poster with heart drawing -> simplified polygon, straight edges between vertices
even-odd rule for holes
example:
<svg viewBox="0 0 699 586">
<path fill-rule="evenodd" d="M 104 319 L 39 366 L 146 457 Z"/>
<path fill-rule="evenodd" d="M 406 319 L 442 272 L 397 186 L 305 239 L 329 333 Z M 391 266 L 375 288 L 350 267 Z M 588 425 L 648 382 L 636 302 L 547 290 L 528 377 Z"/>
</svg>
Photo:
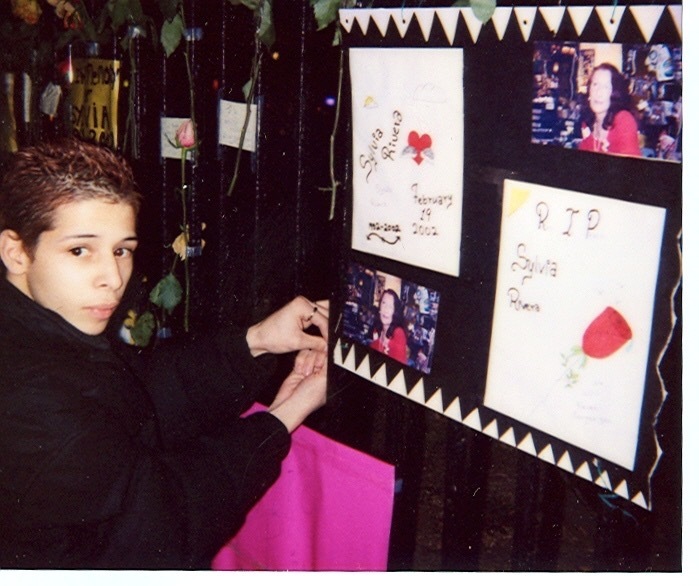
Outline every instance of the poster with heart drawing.
<svg viewBox="0 0 699 586">
<path fill-rule="evenodd" d="M 422 49 L 352 48 L 350 52 L 350 70 L 352 86 L 353 198 L 352 247 L 357 250 L 454 276 L 459 276 L 461 235 L 464 157 L 463 138 L 463 52 L 459 49 Z"/>
</svg>

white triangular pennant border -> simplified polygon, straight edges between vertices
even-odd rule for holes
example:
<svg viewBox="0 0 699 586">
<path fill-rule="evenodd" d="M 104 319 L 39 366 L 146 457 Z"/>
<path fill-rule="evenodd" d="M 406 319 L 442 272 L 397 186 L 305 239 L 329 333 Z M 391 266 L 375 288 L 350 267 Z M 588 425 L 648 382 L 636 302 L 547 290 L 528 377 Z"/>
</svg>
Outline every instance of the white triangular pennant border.
<svg viewBox="0 0 699 586">
<path fill-rule="evenodd" d="M 456 33 L 456 30 L 461 12 L 450 9 L 441 9 L 437 8 L 436 13 L 437 17 L 441 24 L 445 34 L 451 45 L 453 45 Z"/>
<path fill-rule="evenodd" d="M 631 495 L 627 480 L 623 478 L 613 480 L 613 473 L 603 468 L 601 463 L 597 457 L 591 457 L 574 467 L 568 447 L 558 458 L 551 443 L 535 430 L 528 430 L 518 441 L 514 428 L 498 418 L 498 413 L 484 414 L 482 406 L 474 408 L 462 417 L 462 409 L 461 400 L 457 397 L 447 406 L 444 402 L 444 394 L 441 388 L 434 389 L 427 400 L 426 395 L 425 378 L 421 377 L 409 389 L 403 369 L 399 370 L 392 380 L 388 380 L 387 369 L 385 363 L 380 364 L 373 375 L 371 374 L 372 354 L 368 352 L 357 365 L 355 344 L 338 340 L 333 352 L 333 360 L 335 364 L 361 377 L 461 424 L 532 456 L 544 462 L 595 484 L 649 511 L 650 495 L 639 490 Z M 350 344 L 343 360 L 342 344 Z M 483 426 L 483 420 L 487 421 L 487 426 Z M 660 449 L 656 442 L 656 449 Z"/>
<path fill-rule="evenodd" d="M 594 6 L 577 6 L 573 7 L 568 7 L 568 12 L 570 16 L 577 34 L 580 36 L 585 29 L 588 23 L 594 9 Z"/>
<path fill-rule="evenodd" d="M 544 6 L 538 8 L 549 29 L 554 35 L 558 34 L 566 10 L 566 6 Z"/>
<path fill-rule="evenodd" d="M 480 32 L 482 28 L 482 22 L 477 17 L 474 12 L 472 8 L 468 7 L 469 8 L 463 8 L 459 11 L 465 22 L 470 35 L 473 42 L 476 43 L 478 39 Z"/>
<path fill-rule="evenodd" d="M 614 6 L 597 6 L 595 9 L 601 23 L 610 42 L 614 41 L 625 12 L 625 6 L 612 5 Z"/>
<path fill-rule="evenodd" d="M 414 9 L 404 9 L 388 9 L 392 19 L 397 28 L 402 39 L 404 37 L 411 23 L 414 12 Z M 427 39 L 429 39 L 428 35 Z"/>
<path fill-rule="evenodd" d="M 537 11 L 536 7 L 515 7 L 514 9 L 515 17 L 517 21 L 524 40 L 528 42 L 532 31 Z"/>
<path fill-rule="evenodd" d="M 682 37 L 682 5 L 670 5 L 666 7 L 670 13 L 680 38 Z"/>
<path fill-rule="evenodd" d="M 653 35 L 661 17 L 665 9 L 665 7 L 661 5 L 644 5 L 642 6 L 629 6 L 629 10 L 634 17 L 636 23 L 648 44 Z"/>
<path fill-rule="evenodd" d="M 438 8 L 351 8 L 339 10 L 339 21 L 345 32 L 350 33 L 356 20 L 363 35 L 368 34 L 369 24 L 372 20 L 382 36 L 386 35 L 392 20 L 402 39 L 415 18 L 424 38 L 428 42 L 437 20 L 439 22 L 450 44 L 454 43 L 459 17 L 463 19 L 473 42 L 477 43 L 484 23 L 478 18 L 471 7 L 442 7 Z M 626 5 L 613 5 L 561 6 L 497 6 L 490 20 L 500 41 L 506 36 L 511 17 L 514 13 L 522 39 L 529 41 L 536 17 L 540 13 L 550 31 L 557 36 L 566 11 L 570 17 L 577 35 L 581 37 L 595 13 L 610 42 L 614 42 L 620 23 L 626 14 Z M 646 43 L 650 41 L 665 10 L 669 12 L 681 39 L 682 33 L 682 4 L 651 5 L 629 6 L 629 11 Z"/>
<path fill-rule="evenodd" d="M 496 7 L 491 18 L 497 34 L 498 38 L 502 41 L 507 30 L 513 10 L 512 6 L 508 7 Z"/>
</svg>

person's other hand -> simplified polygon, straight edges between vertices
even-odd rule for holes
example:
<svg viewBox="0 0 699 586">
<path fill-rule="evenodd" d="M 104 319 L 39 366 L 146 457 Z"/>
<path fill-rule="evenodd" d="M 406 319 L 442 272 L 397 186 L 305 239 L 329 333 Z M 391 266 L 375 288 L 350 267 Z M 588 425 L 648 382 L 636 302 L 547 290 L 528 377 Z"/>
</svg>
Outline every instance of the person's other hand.
<svg viewBox="0 0 699 586">
<path fill-rule="evenodd" d="M 324 369 L 327 361 L 327 353 L 310 350 L 301 350 L 295 358 L 294 365 L 292 370 L 280 387 L 276 396 L 270 407 L 271 410 L 289 398 L 302 380 L 310 375 L 319 373 Z"/>
<path fill-rule="evenodd" d="M 252 355 L 256 356 L 266 353 L 280 354 L 307 349 L 323 352 L 327 352 L 329 301 L 325 300 L 313 302 L 302 296 L 299 296 L 263 320 L 248 329 L 246 339 Z M 305 330 L 312 326 L 316 326 L 320 332 L 320 336 L 308 334 Z"/>
<path fill-rule="evenodd" d="M 294 368 L 284 381 L 268 411 L 280 419 L 290 433 L 303 423 L 306 417 L 325 404 L 327 397 L 327 354 L 323 352 L 305 351 L 298 355 Z M 310 373 L 306 374 L 308 365 L 312 365 Z"/>
</svg>

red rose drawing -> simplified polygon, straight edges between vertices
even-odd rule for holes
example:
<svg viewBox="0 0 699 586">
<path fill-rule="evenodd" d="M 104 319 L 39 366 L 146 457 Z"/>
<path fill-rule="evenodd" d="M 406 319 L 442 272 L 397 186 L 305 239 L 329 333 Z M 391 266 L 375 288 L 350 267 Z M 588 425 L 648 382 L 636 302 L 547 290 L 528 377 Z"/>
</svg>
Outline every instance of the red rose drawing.
<svg viewBox="0 0 699 586">
<path fill-rule="evenodd" d="M 586 330 L 583 336 L 582 349 L 587 356 L 600 359 L 610 356 L 632 338 L 632 332 L 628 324 L 622 315 L 612 307 L 608 307 L 592 321 Z"/>
<path fill-rule="evenodd" d="M 579 380 L 580 372 L 586 364 L 588 358 L 601 359 L 608 358 L 622 347 L 627 342 L 632 339 L 632 330 L 623 316 L 615 309 L 607 306 L 587 327 L 582 338 L 582 346 L 574 346 L 568 355 L 562 355 L 562 364 L 565 370 L 566 386 L 571 387 Z"/>
</svg>

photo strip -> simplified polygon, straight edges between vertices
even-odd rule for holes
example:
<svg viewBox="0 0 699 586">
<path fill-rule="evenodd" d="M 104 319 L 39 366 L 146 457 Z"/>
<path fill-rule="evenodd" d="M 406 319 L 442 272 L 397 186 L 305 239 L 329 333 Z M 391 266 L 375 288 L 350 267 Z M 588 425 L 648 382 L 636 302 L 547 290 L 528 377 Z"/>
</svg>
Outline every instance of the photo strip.
<svg viewBox="0 0 699 586">
<path fill-rule="evenodd" d="M 346 274 L 346 297 L 343 313 L 343 336 L 377 351 L 401 363 L 427 374 L 431 372 L 432 367 L 440 294 L 435 291 L 392 275 L 368 268 L 356 263 L 351 263 Z"/>
<path fill-rule="evenodd" d="M 664 44 L 633 44 L 565 42 L 538 42 L 534 44 L 533 69 L 532 124 L 531 142 L 614 155 L 678 162 L 682 161 L 682 47 Z"/>
</svg>

